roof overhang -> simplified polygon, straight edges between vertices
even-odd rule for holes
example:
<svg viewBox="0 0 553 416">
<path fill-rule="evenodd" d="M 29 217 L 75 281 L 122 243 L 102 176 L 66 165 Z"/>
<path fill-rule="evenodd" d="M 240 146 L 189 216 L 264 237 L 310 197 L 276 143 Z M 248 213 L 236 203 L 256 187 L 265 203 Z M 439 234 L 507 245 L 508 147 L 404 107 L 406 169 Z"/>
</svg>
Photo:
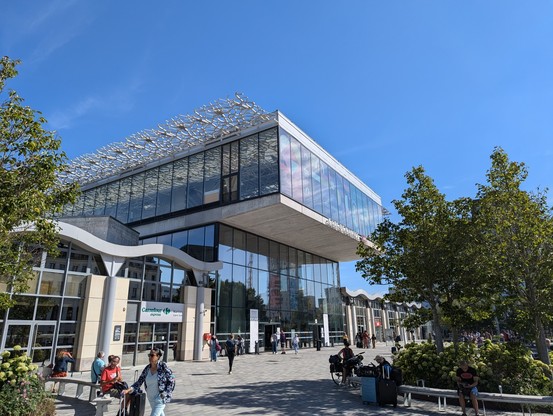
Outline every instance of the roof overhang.
<svg viewBox="0 0 553 416">
<path fill-rule="evenodd" d="M 281 194 L 273 195 L 227 206 L 223 210 L 221 222 L 229 225 L 303 250 L 339 262 L 359 260 L 356 250 L 361 238 L 357 233 L 300 204 Z M 369 241 L 363 239 L 365 244 L 370 245 Z"/>
</svg>

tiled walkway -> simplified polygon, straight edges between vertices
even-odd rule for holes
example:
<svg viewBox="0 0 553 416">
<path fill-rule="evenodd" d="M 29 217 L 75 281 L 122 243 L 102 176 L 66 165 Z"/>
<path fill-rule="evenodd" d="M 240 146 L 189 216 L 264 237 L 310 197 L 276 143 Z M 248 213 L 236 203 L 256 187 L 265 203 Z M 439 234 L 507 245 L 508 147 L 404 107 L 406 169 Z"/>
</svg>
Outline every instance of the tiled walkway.
<svg viewBox="0 0 553 416">
<path fill-rule="evenodd" d="M 253 415 L 419 415 L 461 415 L 457 402 L 450 400 L 445 412 L 439 412 L 437 402 L 413 401 L 412 407 L 405 407 L 401 402 L 397 408 L 363 404 L 358 390 L 349 390 L 335 386 L 330 377 L 328 359 L 329 355 L 337 353 L 340 349 L 327 347 L 319 351 L 312 349 L 301 350 L 297 356 L 291 350 L 284 354 L 241 355 L 235 359 L 232 375 L 228 375 L 228 361 L 222 357 L 216 362 L 178 362 L 170 364 L 176 378 L 176 387 L 172 401 L 165 409 L 165 416 L 198 415 L 206 416 Z M 64 397 L 58 397 L 56 404 L 58 416 L 93 416 L 96 408 L 86 400 L 70 398 L 75 388 L 68 386 Z M 371 362 L 376 354 L 389 355 L 390 348 L 383 343 L 375 349 L 366 350 L 365 363 Z M 124 379 L 132 381 L 136 368 L 123 369 Z M 496 416 L 522 414 L 487 410 L 487 414 Z M 109 416 L 117 414 L 117 406 L 110 406 Z M 84 373 L 73 376 L 89 380 L 89 374 Z M 149 416 L 150 408 L 148 404 L 145 415 Z M 88 390 L 82 397 L 88 398 Z"/>
</svg>

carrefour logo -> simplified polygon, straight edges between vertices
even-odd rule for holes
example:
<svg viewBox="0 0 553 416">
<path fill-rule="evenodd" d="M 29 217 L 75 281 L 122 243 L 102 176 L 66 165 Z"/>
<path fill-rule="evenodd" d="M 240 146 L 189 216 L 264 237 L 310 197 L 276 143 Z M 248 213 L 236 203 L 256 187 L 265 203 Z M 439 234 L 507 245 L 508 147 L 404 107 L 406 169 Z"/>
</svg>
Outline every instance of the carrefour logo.
<svg viewBox="0 0 553 416">
<path fill-rule="evenodd" d="M 146 307 L 141 308 L 142 312 L 150 314 L 152 316 L 160 316 L 163 314 L 168 315 L 172 312 L 170 308 L 164 308 Z"/>
<path fill-rule="evenodd" d="M 140 322 L 182 322 L 182 318 L 185 304 L 177 303 L 149 302 L 143 301 L 140 308 Z"/>
</svg>

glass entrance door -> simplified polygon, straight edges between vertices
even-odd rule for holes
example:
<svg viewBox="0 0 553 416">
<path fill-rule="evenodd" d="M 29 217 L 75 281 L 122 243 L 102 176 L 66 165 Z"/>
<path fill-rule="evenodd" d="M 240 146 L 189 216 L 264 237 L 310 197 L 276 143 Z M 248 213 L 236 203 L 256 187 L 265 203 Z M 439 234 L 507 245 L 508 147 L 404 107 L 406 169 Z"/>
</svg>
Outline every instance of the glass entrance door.
<svg viewBox="0 0 553 416">
<path fill-rule="evenodd" d="M 5 343 L 4 348 L 10 350 L 16 346 L 20 346 L 22 351 L 24 351 L 33 358 L 33 362 L 38 363 L 42 363 L 45 361 L 50 361 L 53 356 L 53 351 L 56 322 L 45 321 L 37 323 L 31 323 L 27 321 L 17 322 L 12 321 L 8 323 Z"/>
</svg>

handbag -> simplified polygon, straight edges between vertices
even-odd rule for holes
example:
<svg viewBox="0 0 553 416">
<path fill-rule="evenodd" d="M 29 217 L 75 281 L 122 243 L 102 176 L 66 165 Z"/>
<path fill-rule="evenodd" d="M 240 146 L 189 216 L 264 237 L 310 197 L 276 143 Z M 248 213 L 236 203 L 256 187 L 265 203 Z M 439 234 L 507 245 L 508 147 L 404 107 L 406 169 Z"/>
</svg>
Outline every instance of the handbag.
<svg viewBox="0 0 553 416">
<path fill-rule="evenodd" d="M 114 383 L 112 388 L 115 389 L 120 392 L 129 388 L 128 383 L 124 381 L 118 381 Z"/>
</svg>

